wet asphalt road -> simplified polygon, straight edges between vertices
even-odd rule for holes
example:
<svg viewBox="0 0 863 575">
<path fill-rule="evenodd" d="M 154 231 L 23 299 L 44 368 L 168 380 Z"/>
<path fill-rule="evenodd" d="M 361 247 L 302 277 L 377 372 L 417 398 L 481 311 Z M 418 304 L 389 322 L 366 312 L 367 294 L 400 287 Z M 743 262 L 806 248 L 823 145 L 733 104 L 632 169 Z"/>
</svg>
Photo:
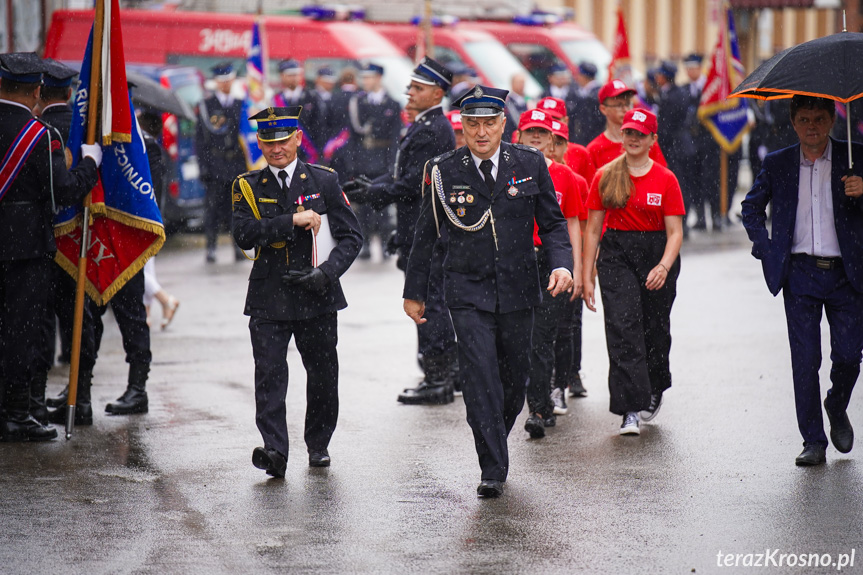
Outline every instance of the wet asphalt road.
<svg viewBox="0 0 863 575">
<path fill-rule="evenodd" d="M 510 438 L 511 468 L 504 498 L 477 500 L 479 472 L 462 400 L 440 407 L 401 406 L 395 394 L 421 377 L 415 361 L 415 327 L 401 312 L 401 274 L 392 263 L 358 262 L 342 281 L 351 307 L 340 314 L 341 416 L 330 450 L 334 462 L 329 469 L 309 469 L 302 439 L 304 376 L 295 348 L 289 354 L 292 376 L 288 397 L 289 430 L 294 441 L 285 480 L 270 479 L 251 465 L 251 451 L 261 441 L 254 424 L 253 367 L 246 319 L 242 313 L 249 262 L 234 263 L 229 245 L 221 244 L 217 265 L 205 267 L 202 249 L 190 237 L 172 240 L 156 261 L 160 280 L 183 304 L 167 332 L 153 331 L 154 362 L 149 385 L 150 414 L 125 417 L 106 417 L 102 407 L 124 390 L 126 371 L 119 333 L 109 322 L 94 379 L 95 425 L 77 429 L 73 439 L 40 444 L 0 444 L 0 573 L 694 573 L 816 573 L 837 571 L 837 567 L 807 568 L 772 565 L 762 568 L 720 567 L 718 554 L 803 553 L 855 554 L 855 564 L 842 572 L 863 572 L 863 468 L 860 447 L 845 456 L 828 447 L 828 465 L 809 470 L 793 466 L 801 447 L 794 414 L 789 357 L 781 299 L 771 298 L 739 229 L 719 237 L 697 236 L 685 245 L 678 298 L 673 311 L 672 388 L 658 417 L 637 438 L 617 436 L 620 420 L 608 412 L 607 363 L 601 315 L 586 312 L 584 367 L 589 397 L 570 400 L 570 411 L 543 440 L 530 440 L 522 429 L 525 411 Z M 853 424 L 863 430 L 863 401 L 854 397 L 849 413 Z M 60 391 L 68 372 L 60 366 L 51 372 L 49 392 Z M 824 362 L 821 381 L 826 381 L 830 362 Z"/>
</svg>

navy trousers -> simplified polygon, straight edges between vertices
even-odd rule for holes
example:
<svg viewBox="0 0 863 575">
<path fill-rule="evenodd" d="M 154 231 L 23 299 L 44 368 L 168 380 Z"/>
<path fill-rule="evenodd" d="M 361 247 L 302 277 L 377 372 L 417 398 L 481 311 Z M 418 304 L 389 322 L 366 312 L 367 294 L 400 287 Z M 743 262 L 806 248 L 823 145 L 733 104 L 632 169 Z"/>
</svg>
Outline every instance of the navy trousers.
<svg viewBox="0 0 863 575">
<path fill-rule="evenodd" d="M 783 291 L 791 354 L 796 410 L 799 430 L 806 444 L 812 443 L 829 444 L 824 429 L 820 395 L 819 371 L 821 364 L 821 319 L 824 311 L 830 328 L 831 359 L 832 365 L 830 376 L 832 387 L 828 392 L 824 407 L 834 413 L 844 412 L 848 405 L 853 388 L 860 372 L 861 352 L 863 348 L 863 295 L 852 287 L 841 264 L 831 269 L 819 269 L 812 257 L 792 255 L 789 276 Z"/>
<path fill-rule="evenodd" d="M 274 321 L 251 316 L 249 323 L 255 366 L 256 423 L 267 448 L 275 449 L 287 459 L 289 448 L 285 401 L 288 385 L 288 373 L 287 354 L 289 342 L 293 336 L 307 374 L 305 427 L 304 438 L 309 451 L 321 451 L 327 448 L 336 426 L 339 408 L 338 392 L 337 311 L 306 320 L 292 321 Z"/>
<path fill-rule="evenodd" d="M 152 359 L 150 340 L 150 329 L 146 322 L 147 316 L 143 298 L 145 287 L 143 268 L 131 278 L 111 299 L 108 303 L 113 311 L 121 335 L 127 363 L 150 364 Z M 107 310 L 107 306 L 98 306 L 91 300 L 87 299 L 87 304 L 91 306 L 91 311 L 93 318 L 94 358 L 98 356 L 104 326 L 101 318 Z"/>
<path fill-rule="evenodd" d="M 492 313 L 469 308 L 449 308 L 458 342 L 459 372 L 468 421 L 473 433 L 483 479 L 505 481 L 508 473 L 508 454 L 507 437 L 523 407 L 530 367 L 531 334 L 533 319 L 533 308 L 507 313 Z"/>
<path fill-rule="evenodd" d="M 444 250 L 440 244 L 435 247 L 432 257 L 424 317 L 427 319 L 426 323 L 417 326 L 418 342 L 418 353 L 424 357 L 432 357 L 441 355 L 451 351 L 455 344 L 455 337 L 452 320 L 448 309 L 445 303 L 445 286 L 443 268 Z"/>
</svg>

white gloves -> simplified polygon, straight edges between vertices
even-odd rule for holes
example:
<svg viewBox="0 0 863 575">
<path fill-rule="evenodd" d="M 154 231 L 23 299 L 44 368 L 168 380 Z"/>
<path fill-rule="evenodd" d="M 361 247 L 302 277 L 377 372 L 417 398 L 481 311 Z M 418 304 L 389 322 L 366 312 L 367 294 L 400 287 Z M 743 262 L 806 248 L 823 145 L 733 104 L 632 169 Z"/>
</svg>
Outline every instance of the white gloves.
<svg viewBox="0 0 863 575">
<path fill-rule="evenodd" d="M 103 154 L 101 146 L 96 144 L 91 145 L 83 144 L 81 146 L 81 151 L 82 157 L 91 157 L 95 162 L 97 167 L 99 167 L 101 163 Z"/>
</svg>

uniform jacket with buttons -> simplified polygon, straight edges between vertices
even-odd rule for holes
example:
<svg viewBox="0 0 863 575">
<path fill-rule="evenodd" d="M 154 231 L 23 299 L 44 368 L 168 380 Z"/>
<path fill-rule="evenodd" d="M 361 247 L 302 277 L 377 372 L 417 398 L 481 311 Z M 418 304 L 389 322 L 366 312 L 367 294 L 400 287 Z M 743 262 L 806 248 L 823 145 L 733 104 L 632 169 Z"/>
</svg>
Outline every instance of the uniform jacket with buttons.
<svg viewBox="0 0 863 575">
<path fill-rule="evenodd" d="M 407 251 L 410 247 L 414 236 L 415 224 L 420 213 L 423 175 L 423 169 L 427 161 L 455 149 L 455 136 L 451 125 L 441 108 L 435 108 L 426 113 L 410 126 L 399 144 L 394 176 L 386 175 L 376 180 L 369 192 L 376 197 L 373 203 L 380 205 L 395 202 L 397 206 L 397 220 L 396 243 Z"/>
<path fill-rule="evenodd" d="M 426 184 L 414 243 L 409 259 L 403 296 L 407 299 L 426 301 L 432 251 L 438 238 L 433 203 L 442 229 L 446 234 L 444 268 L 446 305 L 451 308 L 470 307 L 489 312 L 507 313 L 533 307 L 541 302 L 542 294 L 533 239 L 534 220 L 538 225 L 540 236 L 552 269 L 563 268 L 571 271 L 573 262 L 566 222 L 561 213 L 544 157 L 535 148 L 503 142 L 501 146 L 498 170 L 493 193 L 489 194 L 484 178 L 477 168 L 467 146 L 431 160 L 427 166 L 425 182 L 430 182 L 433 166 L 439 167 L 443 190 L 443 201 L 431 185 Z M 453 224 L 445 213 L 445 207 L 450 208 L 459 222 L 468 226 L 476 223 L 490 206 L 494 219 L 494 229 L 490 220 L 480 231 L 466 231 Z M 498 235 L 496 247 L 493 231 Z"/>
<path fill-rule="evenodd" d="M 51 194 L 51 180 L 53 171 L 53 195 L 56 206 L 69 206 L 81 201 L 97 182 L 98 170 L 93 159 L 85 158 L 72 170 L 67 170 L 64 150 L 59 133 L 50 127 L 48 132 L 40 137 L 10 188 L 0 202 L 0 260 L 4 261 L 42 257 L 56 252 L 53 229 L 53 218 Z M 21 130 L 34 116 L 24 107 L 0 102 L 0 158 L 4 157 Z"/>
<path fill-rule="evenodd" d="M 284 191 L 269 168 L 250 172 L 238 177 L 232 184 L 233 216 L 233 235 L 239 247 L 245 250 L 255 249 L 259 255 L 251 270 L 245 308 L 246 315 L 279 321 L 305 320 L 345 308 L 347 304 L 339 280 L 357 256 L 363 242 L 358 220 L 339 187 L 337 174 L 331 169 L 298 161 L 288 189 Z M 330 231 L 336 244 L 329 256 L 318 254 L 324 260 L 317 265 L 331 281 L 323 293 L 315 293 L 295 285 L 287 285 L 282 278 L 290 271 L 311 270 L 313 262 L 313 232 L 294 225 L 292 220 L 301 197 L 303 208 L 327 216 Z M 253 191 L 261 219 L 256 218 L 241 191 L 240 178 L 245 179 Z M 285 247 L 274 247 L 270 244 L 285 242 Z"/>
</svg>

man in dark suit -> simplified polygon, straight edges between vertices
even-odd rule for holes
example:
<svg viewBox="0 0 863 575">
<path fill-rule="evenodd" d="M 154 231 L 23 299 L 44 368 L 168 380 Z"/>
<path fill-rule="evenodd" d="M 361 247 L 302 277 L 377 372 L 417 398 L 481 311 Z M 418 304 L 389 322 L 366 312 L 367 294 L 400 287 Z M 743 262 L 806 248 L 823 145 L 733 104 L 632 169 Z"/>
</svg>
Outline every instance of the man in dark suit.
<svg viewBox="0 0 863 575">
<path fill-rule="evenodd" d="M 395 238 L 391 245 L 397 253 L 397 266 L 404 271 L 414 236 L 415 227 L 420 210 L 423 169 L 427 161 L 455 149 L 455 138 L 453 130 L 441 107 L 441 102 L 450 86 L 452 78 L 451 72 L 437 61 L 427 58 L 415 68 L 410 80 L 408 108 L 420 111 L 399 144 L 394 172 L 377 178 L 371 187 L 350 198 L 365 201 L 377 209 L 395 202 L 397 209 L 397 226 Z M 424 380 L 415 388 L 405 389 L 398 397 L 398 401 L 407 404 L 444 404 L 454 401 L 454 373 L 457 369 L 455 349 L 455 336 L 450 316 L 445 306 L 440 281 L 434 281 L 427 298 L 427 323 L 418 327 L 418 351 L 425 374 Z M 442 252 L 438 250 L 431 270 L 435 277 L 442 278 Z"/>
<path fill-rule="evenodd" d="M 44 347 L 44 319 L 47 315 L 56 248 L 53 231 L 54 207 L 71 205 L 82 200 L 96 183 L 102 155 L 99 145 L 82 145 L 82 159 L 74 169 L 67 170 L 65 152 L 58 132 L 35 119 L 32 112 L 39 101 L 44 64 L 35 53 L 0 54 L 0 157 L 7 160 L 0 168 L 0 330 L 0 358 L 3 376 L 0 382 L 0 440 L 5 441 L 36 441 L 54 439 L 57 434 L 55 428 L 38 423 L 30 414 L 30 384 L 39 368 L 38 358 Z"/>
<path fill-rule="evenodd" d="M 685 206 L 688 214 L 693 200 L 693 188 L 685 177 L 689 160 L 695 153 L 695 142 L 686 122 L 691 100 L 689 93 L 686 89 L 676 84 L 675 80 L 678 70 L 676 63 L 664 60 L 656 70 L 656 81 L 659 88 L 658 113 L 659 121 L 658 142 L 667 161 L 668 168 L 680 179 Z M 686 219 L 684 217 L 684 232 L 687 233 Z"/>
<path fill-rule="evenodd" d="M 346 173 L 341 175 L 346 180 L 364 177 L 371 180 L 387 174 L 395 162 L 402 122 L 400 105 L 388 95 L 382 84 L 384 67 L 371 63 L 364 66 L 361 75 L 363 90 L 353 95 L 346 106 L 350 133 L 345 156 L 351 160 L 345 163 Z M 369 246 L 372 235 L 378 235 L 385 249 L 393 227 L 388 206 L 379 210 L 367 205 L 359 205 L 357 213 L 363 227 L 364 245 L 359 257 L 367 260 L 370 256 Z"/>
<path fill-rule="evenodd" d="M 423 201 L 407 271 L 404 293 L 406 314 L 418 324 L 424 323 L 425 303 L 435 280 L 445 284 L 445 299 L 458 338 L 459 372 L 469 424 L 472 428 L 482 474 L 477 494 L 484 497 L 501 496 L 509 467 L 507 437 L 523 407 L 529 372 L 533 307 L 541 303 L 543 287 L 555 298 L 572 287 L 572 254 L 566 224 L 559 207 L 543 154 L 534 148 L 502 142 L 506 91 L 477 85 L 452 105 L 460 107 L 467 146 L 431 159 L 425 168 Z M 534 220 L 552 270 L 548 285 L 540 286 L 533 238 Z M 444 279 L 431 278 L 432 256 L 436 245 L 444 247 Z"/>
<path fill-rule="evenodd" d="M 583 62 L 579 64 L 576 82 L 578 87 L 573 106 L 570 111 L 570 140 L 585 147 L 605 130 L 605 119 L 599 109 L 600 102 L 598 96 L 601 85 L 596 78 L 598 72 L 596 66 L 589 62 Z"/>
<path fill-rule="evenodd" d="M 307 373 L 307 403 L 304 438 L 308 449 L 310 466 L 323 467 L 331 465 L 327 448 L 337 423 L 338 407 L 337 311 L 347 306 L 339 281 L 358 254 L 362 241 L 359 225 L 339 186 L 337 174 L 332 169 L 298 161 L 297 152 L 303 133 L 297 129 L 300 107 L 287 108 L 269 108 L 250 118 L 257 121 L 259 145 L 269 167 L 243 174 L 235 179 L 232 187 L 233 209 L 233 235 L 241 248 L 255 251 L 255 262 L 250 274 L 245 312 L 250 318 L 249 326 L 255 365 L 256 422 L 265 444 L 253 451 L 253 465 L 276 477 L 284 477 L 289 448 L 285 404 L 288 381 L 287 350 L 293 336 Z M 324 253 L 323 235 L 331 235 L 334 245 L 329 253 Z"/>
<path fill-rule="evenodd" d="M 220 230 L 230 226 L 231 204 L 229 187 L 234 177 L 247 169 L 244 154 L 241 147 L 239 130 L 243 105 L 242 101 L 233 97 L 231 91 L 236 74 L 230 61 L 212 67 L 217 89 L 213 94 L 201 102 L 196 134 L 196 147 L 202 181 L 206 188 L 205 218 L 204 223 L 206 242 L 206 263 L 215 263 L 217 239 Z M 235 246 L 235 259 L 239 261 L 245 258 Z"/>
<path fill-rule="evenodd" d="M 831 387 L 823 404 L 831 425 L 830 435 L 834 446 L 844 454 L 853 447 L 853 431 L 846 410 L 859 373 L 863 343 L 863 182 L 860 176 L 863 159 L 863 145 L 853 144 L 854 175 L 849 175 L 848 145 L 828 137 L 836 116 L 833 100 L 795 95 L 790 106 L 791 121 L 800 143 L 767 155 L 756 179 L 742 206 L 743 223 L 753 244 L 752 255 L 762 262 L 766 282 L 772 294 L 783 292 L 790 345 L 798 426 L 804 441 L 804 449 L 796 459 L 796 465 L 819 465 L 826 461 L 825 452 L 828 442 L 824 431 L 818 372 L 821 364 L 821 316 L 825 310 L 831 333 Z M 766 225 L 766 206 L 772 203 L 772 227 L 769 234 Z"/>
</svg>

